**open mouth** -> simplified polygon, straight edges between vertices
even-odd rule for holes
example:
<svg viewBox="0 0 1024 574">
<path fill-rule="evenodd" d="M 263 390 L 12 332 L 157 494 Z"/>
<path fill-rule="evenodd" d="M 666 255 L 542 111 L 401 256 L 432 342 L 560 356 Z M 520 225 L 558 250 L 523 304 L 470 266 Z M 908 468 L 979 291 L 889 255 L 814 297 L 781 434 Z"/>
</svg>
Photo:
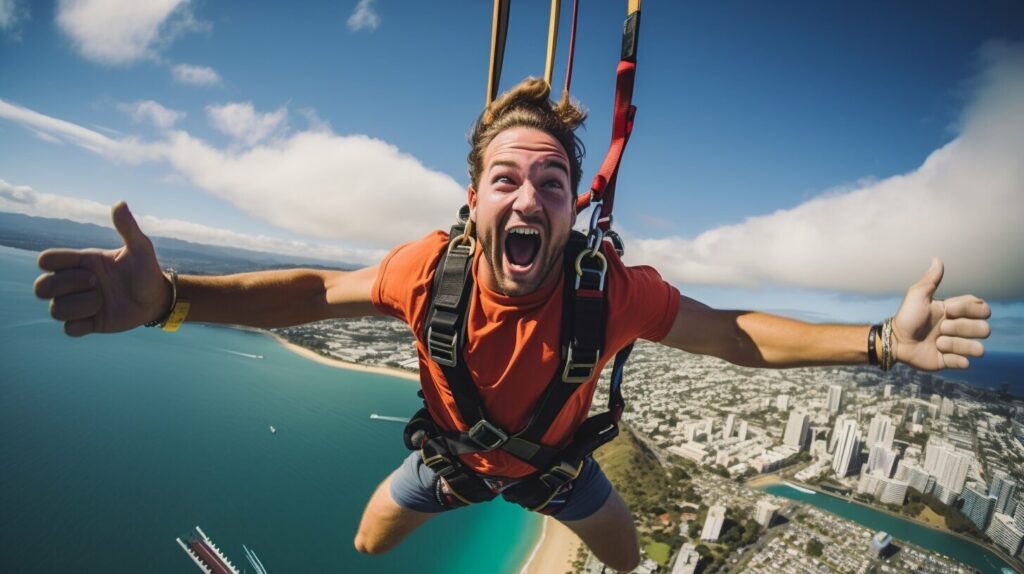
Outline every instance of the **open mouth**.
<svg viewBox="0 0 1024 574">
<path fill-rule="evenodd" d="M 541 236 L 538 230 L 525 227 L 516 227 L 509 230 L 505 239 L 505 253 L 510 266 L 521 269 L 530 268 L 541 248 Z"/>
</svg>

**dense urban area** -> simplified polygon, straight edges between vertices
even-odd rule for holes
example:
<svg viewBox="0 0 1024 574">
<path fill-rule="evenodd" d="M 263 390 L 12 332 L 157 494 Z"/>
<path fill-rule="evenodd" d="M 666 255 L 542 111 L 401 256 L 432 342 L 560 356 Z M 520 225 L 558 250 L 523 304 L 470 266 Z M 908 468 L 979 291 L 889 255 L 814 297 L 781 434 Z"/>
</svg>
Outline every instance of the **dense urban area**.
<svg viewBox="0 0 1024 574">
<path fill-rule="evenodd" d="M 824 368 L 775 371 L 750 369 L 640 341 L 633 354 L 624 388 L 627 402 L 622 435 L 596 456 L 634 511 L 645 554 L 639 573 L 748 572 L 905 572 L 964 573 L 976 570 L 953 557 L 922 548 L 795 500 L 767 493 L 764 488 L 783 483 L 798 492 L 825 493 L 973 540 L 1023 571 L 1024 505 L 1020 503 L 1024 489 L 1024 402 L 1007 394 L 1005 389 L 983 389 L 898 367 L 887 374 L 875 368 Z M 416 371 L 418 362 L 409 327 L 392 319 L 366 318 L 323 322 L 275 331 L 286 339 L 327 356 L 349 362 Z M 582 547 L 574 563 L 575 572 L 604 572 L 600 563 Z M 603 379 L 594 400 L 595 410 L 605 406 L 607 381 Z"/>
</svg>

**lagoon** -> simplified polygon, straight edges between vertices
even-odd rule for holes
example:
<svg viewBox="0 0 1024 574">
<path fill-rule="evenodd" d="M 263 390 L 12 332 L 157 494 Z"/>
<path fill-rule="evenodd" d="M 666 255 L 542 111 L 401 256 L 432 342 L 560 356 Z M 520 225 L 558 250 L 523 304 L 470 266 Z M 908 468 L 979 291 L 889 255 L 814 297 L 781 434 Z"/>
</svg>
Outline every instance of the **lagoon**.
<svg viewBox="0 0 1024 574">
<path fill-rule="evenodd" d="M 1008 565 L 992 552 L 954 535 L 921 525 L 824 493 L 806 493 L 784 484 L 774 484 L 760 489 L 770 494 L 806 503 L 876 531 L 883 530 L 892 535 L 894 539 L 907 541 L 917 546 L 945 554 L 978 569 L 984 574 L 1000 574 L 1000 569 Z"/>
</svg>

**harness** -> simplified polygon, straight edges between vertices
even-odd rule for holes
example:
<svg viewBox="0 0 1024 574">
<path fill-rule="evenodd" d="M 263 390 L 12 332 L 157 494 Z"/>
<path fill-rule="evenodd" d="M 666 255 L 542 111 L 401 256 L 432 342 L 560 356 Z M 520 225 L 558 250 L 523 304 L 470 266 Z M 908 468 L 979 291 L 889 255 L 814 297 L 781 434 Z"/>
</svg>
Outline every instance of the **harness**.
<svg viewBox="0 0 1024 574">
<path fill-rule="evenodd" d="M 570 398 L 595 375 L 605 342 L 606 262 L 603 255 L 591 256 L 585 235 L 573 231 L 567 246 L 563 265 L 565 275 L 560 335 L 560 364 L 524 427 L 511 432 L 489 421 L 480 394 L 461 354 L 466 341 L 465 326 L 474 283 L 471 271 L 475 242 L 461 243 L 465 220 L 451 228 L 449 242 L 436 268 L 423 336 L 430 358 L 441 368 L 454 398 L 459 415 L 469 430 L 464 432 L 441 431 L 426 408 L 420 409 L 407 425 L 404 435 L 407 448 L 420 451 L 425 465 L 445 480 L 458 506 L 493 499 L 498 494 L 531 510 L 543 509 L 581 471 L 584 461 L 592 452 L 615 437 L 624 404 L 620 389 L 623 372 L 632 344 L 617 353 L 612 373 L 607 411 L 585 419 L 567 446 L 561 449 L 543 444 L 540 440 Z M 478 475 L 462 463 L 458 455 L 501 450 L 539 470 L 509 486 Z"/>
<path fill-rule="evenodd" d="M 467 368 L 462 353 L 466 340 L 467 308 L 474 288 L 471 267 L 476 246 L 471 231 L 467 233 L 468 207 L 463 207 L 435 270 L 430 302 L 422 336 L 431 359 L 441 368 L 467 432 L 441 431 L 424 406 L 412 417 L 403 434 L 407 448 L 420 451 L 425 465 L 442 478 L 450 492 L 437 494 L 447 506 L 453 507 L 491 500 L 499 495 L 530 510 L 540 512 L 580 474 L 586 457 L 618 435 L 618 424 L 625 404 L 621 394 L 622 376 L 633 342 L 615 355 L 611 377 L 607 411 L 591 416 L 577 428 L 569 444 L 562 449 L 543 444 L 541 438 L 576 391 L 596 376 L 605 338 L 607 261 L 600 249 L 608 239 L 621 256 L 623 249 L 620 237 L 611 229 L 613 198 L 621 158 L 632 130 L 636 109 L 632 102 L 639 34 L 640 0 L 628 0 L 627 18 L 624 24 L 620 60 L 617 69 L 612 141 L 590 190 L 576 198 L 576 212 L 594 204 L 587 235 L 573 231 L 566 247 L 563 264 L 565 276 L 560 334 L 560 363 L 523 429 L 506 430 L 489 421 L 477 386 Z M 531 465 L 537 471 L 521 480 L 508 482 L 478 475 L 464 464 L 458 455 L 499 450 Z M 510 0 L 495 0 L 487 94 L 488 107 L 497 94 L 509 21 Z M 551 85 L 552 63 L 556 45 L 559 0 L 552 0 L 545 79 Z M 563 99 L 569 97 L 578 10 L 575 0 Z"/>
</svg>

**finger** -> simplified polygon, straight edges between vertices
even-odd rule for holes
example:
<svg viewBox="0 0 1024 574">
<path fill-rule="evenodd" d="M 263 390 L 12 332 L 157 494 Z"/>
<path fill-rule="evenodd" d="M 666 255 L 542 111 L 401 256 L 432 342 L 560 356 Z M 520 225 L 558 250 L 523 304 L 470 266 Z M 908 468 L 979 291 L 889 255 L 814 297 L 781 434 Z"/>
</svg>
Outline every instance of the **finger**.
<svg viewBox="0 0 1024 574">
<path fill-rule="evenodd" d="M 148 237 L 142 232 L 128 207 L 126 202 L 120 200 L 112 209 L 112 217 L 115 228 L 122 238 L 129 251 L 141 251 L 152 250 L 152 245 Z"/>
<path fill-rule="evenodd" d="M 962 318 L 985 319 L 989 318 L 991 314 L 991 309 L 985 301 L 973 295 L 963 295 L 944 300 L 945 318 Z"/>
<path fill-rule="evenodd" d="M 924 274 L 910 289 L 913 291 L 920 291 L 922 295 L 931 298 L 937 289 L 942 279 L 944 271 L 943 262 L 936 257 L 933 257 L 929 268 Z"/>
<path fill-rule="evenodd" d="M 52 273 L 41 275 L 34 284 L 34 291 L 37 297 L 45 299 L 50 299 L 71 293 L 88 290 L 96 285 L 96 277 L 92 272 L 82 268 L 73 268 Z"/>
<path fill-rule="evenodd" d="M 52 300 L 50 306 L 50 313 L 53 318 L 62 321 L 72 321 L 93 316 L 98 312 L 102 305 L 102 298 L 98 290 L 92 290 L 61 296 Z"/>
<path fill-rule="evenodd" d="M 95 331 L 94 321 L 92 317 L 88 317 L 88 318 L 64 322 L 64 330 L 67 335 L 73 337 L 80 337 L 91 333 Z"/>
<path fill-rule="evenodd" d="M 969 360 L 965 357 L 955 354 L 943 354 L 942 357 L 943 363 L 946 368 L 955 369 L 965 369 L 969 367 Z"/>
<path fill-rule="evenodd" d="M 68 268 L 80 267 L 82 260 L 82 251 L 69 249 L 47 249 L 40 254 L 37 260 L 38 266 L 42 269 L 48 271 L 56 271 Z"/>
<path fill-rule="evenodd" d="M 980 357 L 984 354 L 984 346 L 980 342 L 976 340 L 957 337 L 941 336 L 936 339 L 936 346 L 939 351 L 943 353 L 950 353 L 967 356 Z"/>
<path fill-rule="evenodd" d="M 988 337 L 991 332 L 991 328 L 987 321 L 974 319 L 945 319 L 940 325 L 940 335 L 983 339 Z"/>
</svg>

